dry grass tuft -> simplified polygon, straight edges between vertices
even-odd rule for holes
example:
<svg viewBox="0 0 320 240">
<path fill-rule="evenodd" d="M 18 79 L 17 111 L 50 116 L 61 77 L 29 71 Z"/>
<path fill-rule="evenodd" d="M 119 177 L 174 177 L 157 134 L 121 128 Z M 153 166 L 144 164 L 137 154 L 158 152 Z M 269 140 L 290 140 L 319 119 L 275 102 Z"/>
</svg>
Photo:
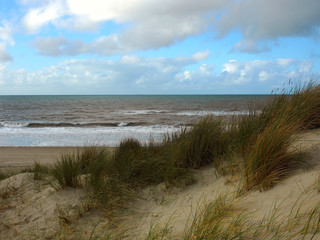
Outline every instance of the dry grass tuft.
<svg viewBox="0 0 320 240">
<path fill-rule="evenodd" d="M 58 161 L 51 167 L 50 172 L 51 176 L 58 182 L 58 186 L 54 188 L 62 187 L 60 188 L 71 187 L 76 187 L 80 186 L 80 182 L 81 164 L 80 160 L 76 154 L 63 154 L 61 157 L 60 161 Z"/>
<path fill-rule="evenodd" d="M 246 178 L 245 188 L 249 190 L 257 187 L 264 190 L 269 189 L 274 184 L 280 180 L 293 169 L 303 162 L 303 155 L 290 147 L 293 141 L 293 134 L 296 130 L 296 126 L 288 125 L 284 125 L 279 118 L 279 122 L 274 122 L 263 131 L 258 137 L 255 143 L 252 147 L 251 150 L 245 158 L 245 180 Z"/>
</svg>

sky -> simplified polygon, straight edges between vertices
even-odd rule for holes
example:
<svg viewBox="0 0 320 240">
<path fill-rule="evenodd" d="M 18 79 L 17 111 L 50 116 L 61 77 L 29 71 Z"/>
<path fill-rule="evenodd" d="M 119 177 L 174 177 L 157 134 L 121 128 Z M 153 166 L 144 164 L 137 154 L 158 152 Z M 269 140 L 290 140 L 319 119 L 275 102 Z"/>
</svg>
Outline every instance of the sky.
<svg viewBox="0 0 320 240">
<path fill-rule="evenodd" d="M 35 95 L 112 94 L 268 94 L 288 86 L 289 81 L 297 82 L 315 80 L 319 80 L 320 66 L 320 0 L 314 0 L 116 0 L 0 0 L 0 95 Z"/>
</svg>

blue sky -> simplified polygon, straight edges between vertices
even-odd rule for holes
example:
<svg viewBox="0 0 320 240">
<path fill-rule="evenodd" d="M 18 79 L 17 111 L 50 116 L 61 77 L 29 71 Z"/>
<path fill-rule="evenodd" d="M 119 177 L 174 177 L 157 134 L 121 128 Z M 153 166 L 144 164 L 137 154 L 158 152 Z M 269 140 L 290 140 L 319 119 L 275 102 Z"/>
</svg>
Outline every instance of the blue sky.
<svg viewBox="0 0 320 240">
<path fill-rule="evenodd" d="M 320 0 L 314 0 L 135 0 L 0 0 L 0 95 L 57 94 L 265 94 L 286 84 L 290 79 L 294 81 L 308 81 L 312 78 L 319 81 L 320 45 Z"/>
</svg>

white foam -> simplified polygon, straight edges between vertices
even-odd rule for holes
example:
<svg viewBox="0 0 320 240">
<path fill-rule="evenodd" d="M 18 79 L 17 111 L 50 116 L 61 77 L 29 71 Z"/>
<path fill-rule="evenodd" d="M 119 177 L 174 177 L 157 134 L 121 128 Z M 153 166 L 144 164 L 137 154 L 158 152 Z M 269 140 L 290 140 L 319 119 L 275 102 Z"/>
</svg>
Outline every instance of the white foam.
<svg viewBox="0 0 320 240">
<path fill-rule="evenodd" d="M 118 128 L 119 127 L 127 126 L 127 123 L 121 122 L 118 124 Z"/>
<path fill-rule="evenodd" d="M 164 113 L 168 113 L 171 111 L 163 110 L 157 110 L 153 109 L 155 110 L 128 110 L 120 111 L 121 114 L 128 115 L 142 115 L 155 114 Z"/>
<path fill-rule="evenodd" d="M 142 142 L 147 142 L 152 138 L 156 141 L 160 141 L 166 133 L 174 132 L 180 130 L 177 127 L 164 125 L 157 125 L 155 126 L 145 126 L 123 127 L 88 128 L 64 127 L 55 128 L 57 127 L 33 128 L 5 128 L 7 127 L 0 128 L 0 146 L 82 146 L 90 144 L 100 145 L 117 146 L 123 138 L 135 138 Z"/>
<path fill-rule="evenodd" d="M 246 111 L 229 111 L 231 112 L 225 111 L 179 111 L 181 112 L 172 113 L 172 115 L 187 116 L 204 116 L 208 115 L 221 116 L 235 115 L 248 114 L 248 112 Z"/>
<path fill-rule="evenodd" d="M 174 112 L 167 110 L 126 110 L 118 112 L 125 115 L 140 115 L 157 114 L 166 113 L 166 114 L 182 116 L 204 116 L 208 115 L 221 116 L 233 115 L 248 114 L 248 111 L 206 111 L 192 110 L 184 111 Z"/>
<path fill-rule="evenodd" d="M 29 123 L 25 122 L 10 122 L 2 121 L 4 122 L 0 122 L 0 126 L 8 128 L 19 128 L 28 126 Z"/>
</svg>

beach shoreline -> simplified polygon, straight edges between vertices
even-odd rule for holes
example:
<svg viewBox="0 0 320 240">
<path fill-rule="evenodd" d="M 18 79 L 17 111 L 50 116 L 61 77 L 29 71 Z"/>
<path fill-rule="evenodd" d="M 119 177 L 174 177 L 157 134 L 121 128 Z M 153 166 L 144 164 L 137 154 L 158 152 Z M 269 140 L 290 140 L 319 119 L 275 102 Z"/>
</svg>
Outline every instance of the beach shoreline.
<svg viewBox="0 0 320 240">
<path fill-rule="evenodd" d="M 50 165 L 57 161 L 62 154 L 69 153 L 75 153 L 80 150 L 80 151 L 86 146 L 0 146 L 0 172 L 13 171 L 15 172 L 34 165 L 35 162 L 45 165 Z M 299 140 L 295 143 L 296 147 L 303 147 L 304 149 L 308 149 L 312 147 L 320 138 L 320 129 L 316 129 L 310 131 L 310 130 L 300 134 Z M 101 148 L 106 148 L 111 150 L 117 147 L 101 146 Z"/>
</svg>

